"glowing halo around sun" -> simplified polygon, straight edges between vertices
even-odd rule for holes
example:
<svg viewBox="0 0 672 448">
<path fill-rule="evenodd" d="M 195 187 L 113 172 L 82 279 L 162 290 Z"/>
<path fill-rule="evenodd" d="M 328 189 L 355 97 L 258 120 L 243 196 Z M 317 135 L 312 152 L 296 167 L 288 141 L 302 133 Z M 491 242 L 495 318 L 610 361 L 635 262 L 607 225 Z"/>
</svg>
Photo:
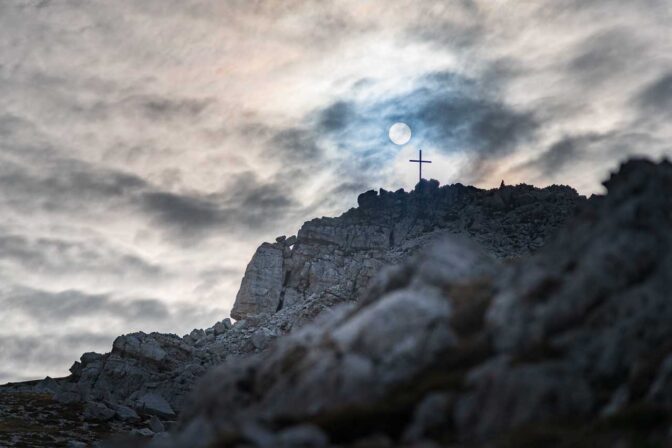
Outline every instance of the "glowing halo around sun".
<svg viewBox="0 0 672 448">
<path fill-rule="evenodd" d="M 412 135 L 411 128 L 405 123 L 401 122 L 397 122 L 390 127 L 389 132 L 389 138 L 394 144 L 399 145 L 404 145 L 410 141 Z"/>
</svg>

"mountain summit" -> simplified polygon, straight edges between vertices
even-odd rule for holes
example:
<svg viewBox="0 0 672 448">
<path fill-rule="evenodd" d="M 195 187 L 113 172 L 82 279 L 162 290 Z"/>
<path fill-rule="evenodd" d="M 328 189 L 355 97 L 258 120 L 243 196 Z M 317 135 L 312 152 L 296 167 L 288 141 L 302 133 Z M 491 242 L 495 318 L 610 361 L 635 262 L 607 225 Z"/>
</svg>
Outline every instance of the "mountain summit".
<svg viewBox="0 0 672 448">
<path fill-rule="evenodd" d="M 525 184 L 484 190 L 457 184 L 440 187 L 437 181 L 421 181 L 412 192 L 367 191 L 358 197 L 359 206 L 336 218 L 319 218 L 305 223 L 296 235 L 261 244 L 247 267 L 232 313 L 236 324 L 227 319 L 184 336 L 143 332 L 119 336 L 108 354 L 86 353 L 72 368 L 70 377 L 4 386 L 2 395 L 15 414 L 20 410 L 29 424 L 47 406 L 67 408 L 73 417 L 60 418 L 61 437 L 92 441 L 109 432 L 134 432 L 144 437 L 158 432 L 156 446 L 360 446 L 376 439 L 385 446 L 424 443 L 508 443 L 516 437 L 537 437 L 523 432 L 527 425 L 541 425 L 542 438 L 559 423 L 569 441 L 587 426 L 639 412 L 652 421 L 651 440 L 660 440 L 660 430 L 669 417 L 671 309 L 666 293 L 670 285 L 672 165 L 639 160 L 627 163 L 605 183 L 609 195 L 586 199 L 565 185 L 539 189 Z M 590 436 L 599 443 L 640 433 L 637 428 L 617 432 L 609 427 Z M 81 431 L 73 424 L 82 420 L 104 426 L 105 431 Z M 48 393 L 51 401 L 27 404 L 23 398 Z M 173 438 L 161 432 L 179 417 L 181 422 Z M 194 395 L 193 385 L 209 372 Z M 22 438 L 1 441 L 15 446 Z"/>
</svg>

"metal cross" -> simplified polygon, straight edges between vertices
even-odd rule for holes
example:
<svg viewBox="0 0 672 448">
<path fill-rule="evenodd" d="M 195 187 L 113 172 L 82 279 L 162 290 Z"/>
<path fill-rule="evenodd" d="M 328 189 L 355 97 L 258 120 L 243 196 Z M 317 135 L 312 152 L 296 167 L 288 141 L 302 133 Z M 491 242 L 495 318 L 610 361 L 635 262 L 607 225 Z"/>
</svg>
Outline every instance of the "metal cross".
<svg viewBox="0 0 672 448">
<path fill-rule="evenodd" d="M 423 160 L 422 157 L 422 150 L 419 149 L 419 159 L 417 160 L 409 160 L 409 162 L 411 162 L 418 163 L 419 167 L 419 181 L 423 180 L 422 179 L 422 164 L 425 163 L 432 163 L 431 161 Z"/>
</svg>

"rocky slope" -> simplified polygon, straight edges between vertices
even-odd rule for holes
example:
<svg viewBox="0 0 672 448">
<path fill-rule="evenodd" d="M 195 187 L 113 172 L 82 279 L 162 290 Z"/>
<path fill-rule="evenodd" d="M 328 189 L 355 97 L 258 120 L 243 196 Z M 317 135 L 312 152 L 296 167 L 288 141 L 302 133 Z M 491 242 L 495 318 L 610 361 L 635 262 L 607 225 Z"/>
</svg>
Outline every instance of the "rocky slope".
<svg viewBox="0 0 672 448">
<path fill-rule="evenodd" d="M 672 406 L 672 164 L 631 161 L 605 183 L 609 195 L 592 201 L 555 239 L 534 255 L 503 264 L 469 241 L 450 239 L 409 263 L 384 270 L 354 307 L 346 305 L 281 339 L 264 353 L 225 363 L 209 373 L 183 415 L 179 431 L 152 446 L 181 447 L 230 446 L 292 447 L 377 446 L 671 446 Z"/>
<path fill-rule="evenodd" d="M 240 320 L 233 325 L 227 318 L 206 330 L 196 330 L 185 336 L 137 333 L 121 336 L 115 340 L 111 352 L 106 354 L 86 353 L 71 368 L 72 376 L 60 379 L 47 379 L 36 384 L 19 384 L 0 388 L 0 410 L 7 393 L 50 393 L 56 402 L 69 407 L 81 402 L 85 422 L 120 422 L 145 431 L 153 417 L 169 427 L 185 404 L 185 399 L 195 383 L 207 370 L 225 361 L 235 364 L 235 360 L 268 349 L 274 339 L 312 322 L 321 315 L 329 316 L 338 304 L 358 302 L 384 266 L 399 264 L 423 248 L 434 245 L 448 235 L 457 235 L 479 244 L 494 258 L 514 257 L 526 254 L 542 245 L 585 200 L 569 187 L 555 186 L 543 189 L 523 185 L 484 190 L 458 185 L 440 187 L 436 181 L 423 181 L 411 192 L 370 191 L 359 196 L 359 206 L 336 218 L 322 218 L 306 222 L 295 237 L 279 237 L 274 244 L 265 243 L 260 246 L 247 269 L 231 315 Z M 0 430 L 0 444 L 7 441 Z"/>
</svg>

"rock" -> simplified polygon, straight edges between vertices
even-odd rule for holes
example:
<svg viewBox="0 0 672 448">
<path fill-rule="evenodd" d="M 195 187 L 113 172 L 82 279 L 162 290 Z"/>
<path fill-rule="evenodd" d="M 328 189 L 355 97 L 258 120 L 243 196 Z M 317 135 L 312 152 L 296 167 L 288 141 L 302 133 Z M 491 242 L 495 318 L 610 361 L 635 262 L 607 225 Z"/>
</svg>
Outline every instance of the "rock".
<svg viewBox="0 0 672 448">
<path fill-rule="evenodd" d="M 541 246 L 549 235 L 553 233 L 585 198 L 579 197 L 572 188 L 555 186 L 540 190 L 526 185 L 486 191 L 459 185 L 440 187 L 436 180 L 423 180 L 413 193 L 399 192 L 392 194 L 382 190 L 379 194 L 373 190 L 363 193 L 358 200 L 360 208 L 351 210 L 337 218 L 316 219 L 305 223 L 296 236 L 274 244 L 264 243 L 257 250 L 247 269 L 231 315 L 237 319 L 268 313 L 274 313 L 309 297 L 327 292 L 347 300 L 357 301 L 366 290 L 371 279 L 386 265 L 397 264 L 427 245 L 447 235 L 466 233 L 500 257 L 519 255 Z M 532 217 L 539 217 L 541 223 L 531 224 Z"/>
<path fill-rule="evenodd" d="M 452 405 L 453 397 L 445 393 L 435 393 L 428 396 L 419 404 L 414 413 L 413 419 L 411 423 L 406 429 L 403 435 L 403 439 L 405 443 L 417 443 L 430 437 L 434 431 L 439 430 L 451 423 L 450 415 L 452 410 Z"/>
<path fill-rule="evenodd" d="M 192 340 L 194 341 L 198 341 L 206 337 L 206 333 L 204 330 L 200 329 L 194 329 L 189 335 Z"/>
<path fill-rule="evenodd" d="M 131 408 L 127 406 L 123 405 L 114 405 L 113 408 L 116 414 L 116 416 L 120 421 L 136 422 L 140 420 L 140 418 L 136 412 Z"/>
<path fill-rule="evenodd" d="M 60 387 L 58 383 L 53 379 L 47 376 L 44 380 L 40 381 L 35 387 L 35 391 L 39 393 L 43 393 L 54 394 L 58 393 L 60 391 Z"/>
<path fill-rule="evenodd" d="M 149 361 L 160 362 L 166 357 L 167 353 L 155 339 L 142 337 L 145 334 L 133 334 L 118 337 L 113 344 L 113 350 L 131 354 L 136 357 L 143 358 Z"/>
<path fill-rule="evenodd" d="M 83 417 L 85 420 L 96 421 L 107 421 L 111 419 L 115 416 L 115 411 L 106 406 L 105 404 L 96 402 L 90 402 L 92 401 L 86 403 L 83 413 Z"/>
<path fill-rule="evenodd" d="M 647 401 L 664 407 L 668 409 L 672 409 L 672 350 L 663 361 L 657 374 L 647 393 Z"/>
<path fill-rule="evenodd" d="M 357 200 L 359 207 L 363 208 L 367 208 L 375 205 L 377 198 L 377 192 L 374 190 L 370 190 L 363 193 L 358 196 Z"/>
<path fill-rule="evenodd" d="M 81 401 L 82 397 L 80 393 L 76 387 L 63 387 L 53 395 L 54 400 L 58 401 L 59 403 L 66 404 L 73 403 Z"/>
<path fill-rule="evenodd" d="M 627 404 L 630 397 L 628 388 L 626 386 L 622 386 L 613 393 L 611 398 L 608 404 L 604 407 L 600 413 L 601 417 L 610 417 L 616 414 L 624 409 Z"/>
<path fill-rule="evenodd" d="M 139 410 L 148 414 L 166 418 L 170 418 L 175 416 L 175 412 L 167 401 L 160 395 L 156 393 L 147 393 L 137 400 L 137 407 Z"/>
<path fill-rule="evenodd" d="M 164 447 L 169 445 L 172 439 L 169 433 L 164 432 L 160 432 L 162 433 L 157 433 L 152 437 L 152 441 L 150 445 L 147 445 L 151 448 L 157 448 Z"/>
<path fill-rule="evenodd" d="M 80 358 L 81 363 L 82 367 L 86 367 L 91 365 L 92 364 L 101 362 L 104 360 L 104 356 L 100 354 L 93 352 L 85 352 Z"/>
<path fill-rule="evenodd" d="M 217 323 L 213 326 L 215 336 L 217 336 L 224 333 L 232 328 L 232 326 L 231 319 L 227 318 Z"/>
<path fill-rule="evenodd" d="M 147 428 L 142 428 L 138 429 L 131 430 L 131 434 L 143 437 L 150 437 L 154 436 L 154 432 L 151 429 Z"/>
<path fill-rule="evenodd" d="M 320 448 L 329 446 L 329 441 L 326 435 L 317 426 L 311 425 L 298 425 L 286 429 L 278 433 L 273 445 L 278 448 Z"/>
<path fill-rule="evenodd" d="M 278 306 L 283 278 L 283 248 L 266 243 L 259 247 L 248 265 L 231 313 L 232 317 L 238 320 L 243 319 L 247 316 L 267 312 L 275 312 Z"/>
<path fill-rule="evenodd" d="M 570 367 L 566 367 L 559 363 L 515 366 L 505 359 L 496 359 L 472 371 L 468 376 L 466 384 L 473 392 L 462 395 L 457 401 L 455 414 L 455 423 L 462 434 L 485 439 L 492 437 L 510 428 L 516 428 L 528 423 L 554 419 L 586 418 L 595 403 L 595 398 L 588 382 Z"/>
<path fill-rule="evenodd" d="M 85 442 L 73 440 L 71 440 L 67 442 L 67 448 L 87 448 L 87 444 Z"/>
<path fill-rule="evenodd" d="M 158 418 L 156 415 L 152 415 L 152 416 L 149 423 L 149 427 L 154 433 L 158 433 L 165 432 L 165 428 L 163 424 Z"/>
<path fill-rule="evenodd" d="M 250 339 L 252 343 L 256 349 L 261 350 L 265 349 L 269 344 L 276 336 L 272 331 L 267 328 L 261 327 L 253 333 Z"/>
</svg>

